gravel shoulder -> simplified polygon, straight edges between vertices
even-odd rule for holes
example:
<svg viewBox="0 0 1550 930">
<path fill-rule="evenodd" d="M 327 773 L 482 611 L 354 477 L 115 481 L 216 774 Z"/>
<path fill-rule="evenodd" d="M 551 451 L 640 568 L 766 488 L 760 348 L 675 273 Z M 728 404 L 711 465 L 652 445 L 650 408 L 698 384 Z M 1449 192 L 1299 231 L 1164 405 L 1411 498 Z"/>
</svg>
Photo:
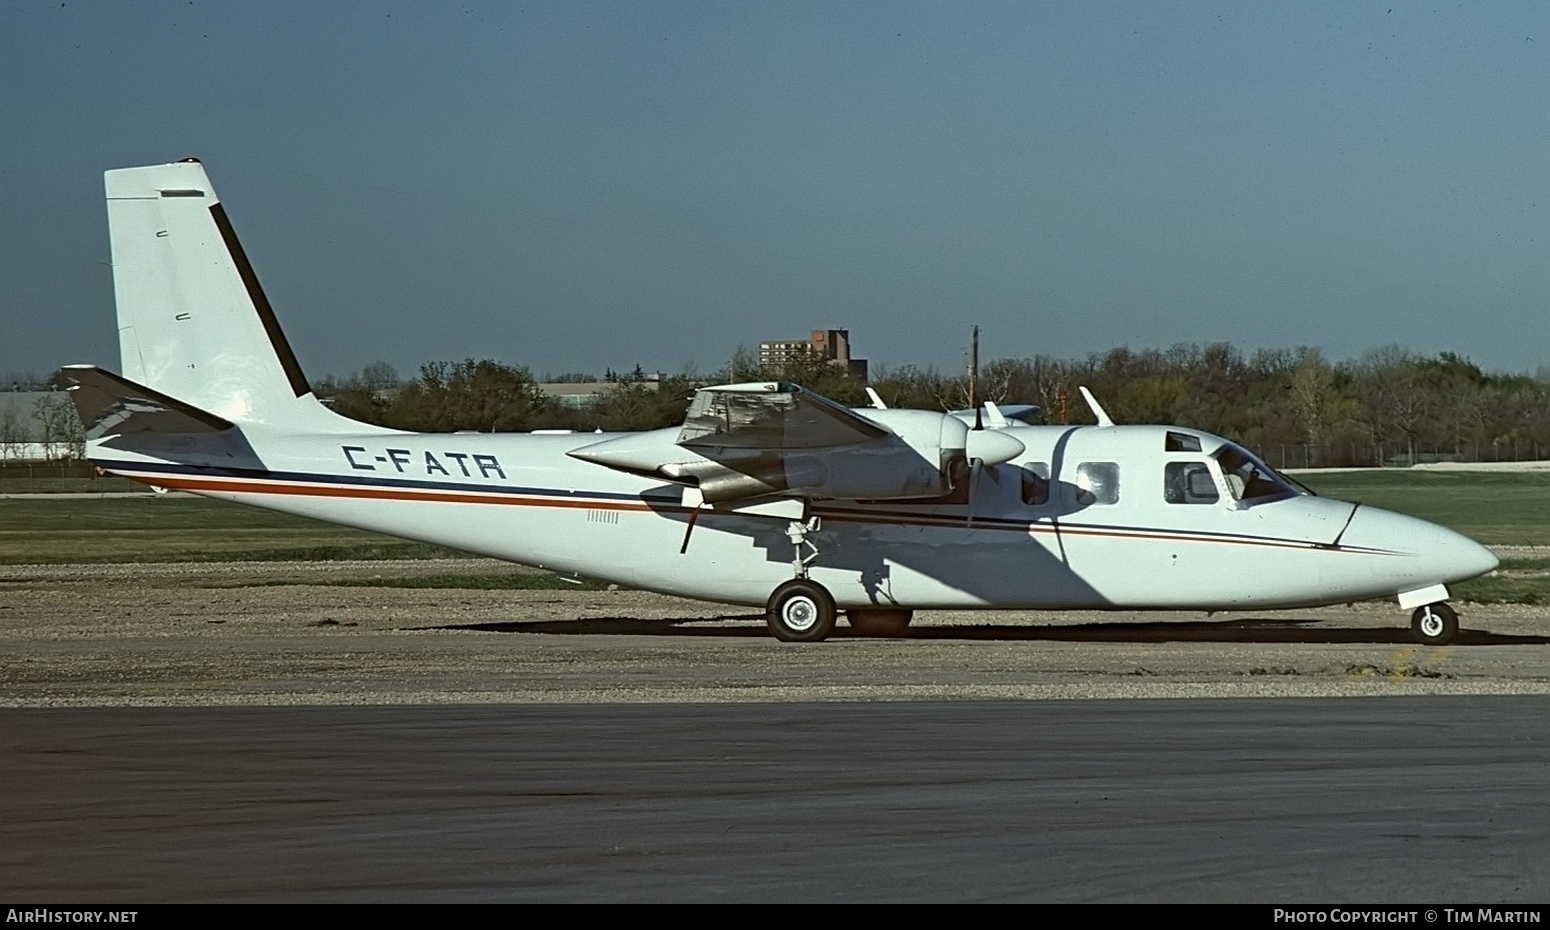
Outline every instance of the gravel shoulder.
<svg viewBox="0 0 1550 930">
<path fill-rule="evenodd" d="M 0 566 L 0 707 L 607 702 L 750 702 L 1550 693 L 1550 608 L 1462 605 L 1463 633 L 1452 647 L 1430 648 L 1412 643 L 1405 617 L 1394 605 L 1361 604 L 1312 610 L 1215 615 L 1132 612 L 922 611 L 906 639 L 850 637 L 847 627 L 823 645 L 788 645 L 770 639 L 760 617 L 747 610 L 635 591 L 503 590 L 350 587 L 338 583 L 349 579 L 527 572 L 504 563 L 482 560 Z"/>
</svg>

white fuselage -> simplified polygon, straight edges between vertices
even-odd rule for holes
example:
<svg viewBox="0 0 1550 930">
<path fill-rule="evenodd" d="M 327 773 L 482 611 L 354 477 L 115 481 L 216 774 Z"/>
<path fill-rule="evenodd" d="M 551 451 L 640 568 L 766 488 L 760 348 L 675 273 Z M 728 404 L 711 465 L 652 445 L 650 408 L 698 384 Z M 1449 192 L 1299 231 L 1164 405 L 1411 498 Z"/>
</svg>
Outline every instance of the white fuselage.
<svg viewBox="0 0 1550 930">
<path fill-rule="evenodd" d="M 973 469 L 952 496 L 930 500 L 844 501 L 773 499 L 737 507 L 696 507 L 681 486 L 575 460 L 566 453 L 607 438 L 593 434 L 405 434 L 361 426 L 359 433 L 298 433 L 252 423 L 239 432 L 94 441 L 89 456 L 104 468 L 145 482 L 442 545 L 560 572 L 706 600 L 762 606 L 775 587 L 793 576 L 792 521 L 817 516 L 820 526 L 806 538 L 819 550 L 809 575 L 832 593 L 838 608 L 1146 608 L 1203 610 L 1310 606 L 1397 594 L 1472 577 L 1495 566 L 1494 556 L 1468 538 L 1420 519 L 1318 497 L 1287 493 L 1245 498 L 1212 454 L 1229 444 L 1210 434 L 1159 426 L 1008 428 L 1028 450 L 1016 461 Z M 1196 483 L 1187 496 L 1176 485 L 1188 474 Z M 1194 452 L 1166 451 L 1181 437 Z"/>
</svg>

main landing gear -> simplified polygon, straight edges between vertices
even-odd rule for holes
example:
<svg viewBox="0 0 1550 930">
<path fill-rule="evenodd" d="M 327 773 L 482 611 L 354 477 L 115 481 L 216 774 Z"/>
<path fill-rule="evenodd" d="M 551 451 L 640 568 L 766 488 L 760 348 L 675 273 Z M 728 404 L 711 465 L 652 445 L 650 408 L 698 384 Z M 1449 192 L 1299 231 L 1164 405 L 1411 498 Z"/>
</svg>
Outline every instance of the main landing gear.
<svg viewBox="0 0 1550 930">
<path fill-rule="evenodd" d="M 767 604 L 767 623 L 775 638 L 784 642 L 819 642 L 827 638 L 835 628 L 837 611 L 832 597 L 824 587 L 806 578 L 798 578 L 785 582 L 774 590 Z"/>
<path fill-rule="evenodd" d="M 1418 642 L 1427 645 L 1439 646 L 1449 644 L 1457 634 L 1459 626 L 1457 612 L 1447 604 L 1439 602 L 1418 607 L 1412 615 L 1411 628 Z"/>
<path fill-rule="evenodd" d="M 813 517 L 804 520 L 792 520 L 785 531 L 794 548 L 792 567 L 794 578 L 777 587 L 767 602 L 766 618 L 771 633 L 781 642 L 818 642 L 827 638 L 834 630 L 837 612 L 833 598 L 824 587 L 808 578 L 808 568 L 819 556 L 818 547 L 807 537 L 821 528 L 821 518 Z M 804 546 L 808 551 L 804 556 Z"/>
<path fill-rule="evenodd" d="M 773 635 L 782 642 L 819 642 L 831 636 L 836 626 L 837 610 L 831 595 L 820 585 L 808 579 L 794 579 L 781 585 L 772 593 L 767 606 L 767 622 Z M 913 615 L 913 610 L 902 609 L 868 608 L 846 610 L 847 621 L 855 635 L 870 637 L 895 637 L 904 635 Z"/>
<path fill-rule="evenodd" d="M 772 635 L 781 642 L 821 642 L 834 632 L 838 612 L 832 595 L 822 586 L 808 577 L 808 568 L 819 558 L 819 549 L 808 536 L 821 528 L 820 517 L 789 522 L 786 533 L 794 548 L 792 567 L 794 578 L 777 587 L 767 601 L 766 620 Z M 867 608 L 847 610 L 847 621 L 854 632 L 861 636 L 898 636 L 904 633 L 914 613 L 909 609 Z"/>
</svg>

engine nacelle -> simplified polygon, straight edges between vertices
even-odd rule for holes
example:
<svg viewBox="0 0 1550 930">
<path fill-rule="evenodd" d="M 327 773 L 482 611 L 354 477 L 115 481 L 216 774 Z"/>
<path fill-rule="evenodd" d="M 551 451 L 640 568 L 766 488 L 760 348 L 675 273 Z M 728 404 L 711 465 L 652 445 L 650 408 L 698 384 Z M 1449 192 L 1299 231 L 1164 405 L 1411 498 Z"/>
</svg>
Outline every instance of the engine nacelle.
<svg viewBox="0 0 1550 930">
<path fill-rule="evenodd" d="M 757 496 L 782 493 L 800 496 L 845 499 L 870 499 L 937 496 L 951 488 L 941 468 L 894 435 L 852 446 L 827 449 L 810 449 L 780 453 L 724 451 L 698 461 L 665 465 L 658 472 L 668 478 L 696 483 L 708 504 Z"/>
</svg>

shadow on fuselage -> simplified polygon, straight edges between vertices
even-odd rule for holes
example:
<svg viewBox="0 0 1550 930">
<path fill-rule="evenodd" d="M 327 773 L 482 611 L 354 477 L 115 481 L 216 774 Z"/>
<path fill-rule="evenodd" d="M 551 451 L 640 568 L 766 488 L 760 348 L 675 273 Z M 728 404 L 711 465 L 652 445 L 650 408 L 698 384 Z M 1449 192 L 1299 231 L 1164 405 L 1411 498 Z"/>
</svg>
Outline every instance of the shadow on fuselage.
<svg viewBox="0 0 1550 930">
<path fill-rule="evenodd" d="M 1409 627 L 1326 627 L 1317 619 L 1237 618 L 1197 621 L 1088 623 L 1071 625 L 988 624 L 933 626 L 928 622 L 910 628 L 899 640 L 1108 643 L 1358 644 L 1381 645 L 1415 645 Z M 769 637 L 762 614 L 707 618 L 695 617 L 651 620 L 625 617 L 604 617 L 522 622 L 445 625 L 411 628 L 417 630 L 452 630 L 500 633 L 613 636 L 636 635 L 741 639 Z M 1482 630 L 1460 629 L 1453 646 L 1550 645 L 1550 636 L 1498 634 Z M 880 640 L 885 638 L 859 636 L 842 622 L 836 628 L 832 640 Z M 741 625 L 718 625 L 735 620 Z"/>
</svg>

